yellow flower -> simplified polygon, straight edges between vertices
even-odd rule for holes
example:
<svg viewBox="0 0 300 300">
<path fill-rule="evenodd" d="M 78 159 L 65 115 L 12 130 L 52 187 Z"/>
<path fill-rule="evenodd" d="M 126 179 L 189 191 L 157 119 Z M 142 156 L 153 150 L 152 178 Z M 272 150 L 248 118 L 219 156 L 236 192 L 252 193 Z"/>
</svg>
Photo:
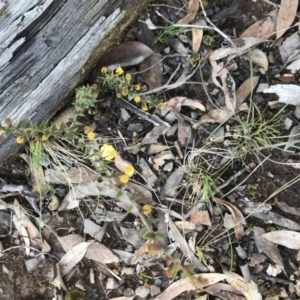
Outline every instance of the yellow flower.
<svg viewBox="0 0 300 300">
<path fill-rule="evenodd" d="M 134 174 L 135 170 L 133 166 L 131 165 L 129 165 L 125 167 L 124 172 L 124 173 L 130 177 Z"/>
<path fill-rule="evenodd" d="M 102 67 L 101 69 L 101 73 L 105 73 L 103 74 L 107 73 L 107 68 L 106 67 Z"/>
<path fill-rule="evenodd" d="M 93 93 L 92 96 L 92 98 L 96 99 L 98 97 L 98 93 Z"/>
<path fill-rule="evenodd" d="M 134 98 L 134 102 L 139 103 L 141 101 L 141 97 L 139 96 L 135 96 Z"/>
<path fill-rule="evenodd" d="M 142 207 L 142 211 L 145 215 L 149 215 L 152 211 L 152 209 L 151 205 L 147 204 Z"/>
<path fill-rule="evenodd" d="M 48 137 L 44 134 L 43 134 L 41 139 L 43 140 L 41 141 L 47 141 L 48 139 Z"/>
<path fill-rule="evenodd" d="M 91 131 L 90 126 L 84 126 L 83 129 L 84 133 L 87 134 Z"/>
<path fill-rule="evenodd" d="M 128 94 L 128 90 L 122 90 L 122 94 L 123 96 L 127 96 Z"/>
<path fill-rule="evenodd" d="M 138 91 L 142 90 L 141 89 L 141 85 L 140 84 L 136 84 L 135 86 L 135 90 Z"/>
<path fill-rule="evenodd" d="M 120 93 L 116 93 L 116 97 L 119 98 L 123 97 L 122 96 L 122 94 Z"/>
<path fill-rule="evenodd" d="M 159 102 L 157 106 L 159 109 L 163 108 L 165 104 L 163 102 Z"/>
<path fill-rule="evenodd" d="M 78 99 L 81 97 L 80 94 L 76 94 L 75 98 Z"/>
<path fill-rule="evenodd" d="M 132 80 L 131 79 L 131 74 L 127 73 L 125 76 L 125 79 L 128 81 Z"/>
<path fill-rule="evenodd" d="M 87 137 L 89 140 L 93 140 L 95 138 L 96 134 L 93 132 L 91 131 L 87 133 Z"/>
<path fill-rule="evenodd" d="M 19 144 L 23 144 L 25 141 L 25 140 L 23 136 L 19 136 L 16 138 L 16 142 Z"/>
<path fill-rule="evenodd" d="M 98 85 L 96 84 L 94 84 L 90 86 L 94 89 L 97 89 L 98 87 Z"/>
<path fill-rule="evenodd" d="M 115 158 L 117 154 L 117 152 L 113 146 L 108 144 L 105 144 L 101 146 L 100 151 L 100 157 L 106 160 L 111 160 Z"/>
<path fill-rule="evenodd" d="M 121 75 L 122 75 L 124 71 L 123 70 L 121 67 L 118 67 L 115 72 L 116 74 L 120 76 Z"/>
<path fill-rule="evenodd" d="M 121 183 L 126 184 L 129 182 L 129 176 L 125 174 L 123 174 L 119 176 L 119 179 Z"/>
<path fill-rule="evenodd" d="M 148 111 L 148 109 L 147 105 L 142 105 L 142 110 L 144 111 Z"/>
</svg>

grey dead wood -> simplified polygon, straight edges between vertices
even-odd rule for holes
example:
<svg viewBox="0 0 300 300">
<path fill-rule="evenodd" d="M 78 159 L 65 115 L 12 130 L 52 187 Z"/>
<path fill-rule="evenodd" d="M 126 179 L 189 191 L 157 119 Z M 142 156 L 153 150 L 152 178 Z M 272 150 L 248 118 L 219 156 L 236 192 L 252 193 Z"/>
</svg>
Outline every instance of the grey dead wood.
<svg viewBox="0 0 300 300">
<path fill-rule="evenodd" d="M 86 80 L 100 58 L 119 38 L 122 33 L 141 13 L 147 6 L 149 0 L 65 0 L 34 0 L 30 1 L 22 0 L 0 0 L 0 121 L 3 125 L 5 118 L 9 118 L 16 124 L 19 120 L 38 122 L 48 120 L 64 105 L 74 92 L 74 88 Z M 15 143 L 15 136 L 8 136 L 0 145 L 0 163 L 17 152 L 20 146 Z"/>
</svg>

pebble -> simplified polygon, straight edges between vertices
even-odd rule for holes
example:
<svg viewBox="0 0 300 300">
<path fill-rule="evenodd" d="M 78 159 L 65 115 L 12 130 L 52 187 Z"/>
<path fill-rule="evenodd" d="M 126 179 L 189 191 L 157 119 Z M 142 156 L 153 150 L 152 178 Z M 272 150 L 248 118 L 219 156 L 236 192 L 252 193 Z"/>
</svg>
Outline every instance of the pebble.
<svg viewBox="0 0 300 300">
<path fill-rule="evenodd" d="M 136 295 L 142 298 L 146 298 L 148 296 L 150 289 L 149 291 L 149 287 L 143 286 L 138 287 L 135 291 L 135 295 Z"/>
<path fill-rule="evenodd" d="M 123 294 L 125 297 L 129 297 L 134 296 L 134 292 L 133 289 L 129 288 L 126 288 L 123 293 Z"/>
<path fill-rule="evenodd" d="M 207 16 L 209 17 L 213 15 L 214 15 L 214 10 L 212 9 L 207 9 L 206 12 Z"/>
<path fill-rule="evenodd" d="M 106 285 L 106 289 L 109 290 L 115 289 L 119 287 L 119 285 L 117 281 L 112 278 L 108 278 Z"/>
<path fill-rule="evenodd" d="M 160 286 L 162 284 L 162 280 L 160 279 L 155 279 L 154 281 L 154 285 Z"/>
<path fill-rule="evenodd" d="M 161 293 L 161 289 L 159 287 L 155 285 L 151 285 L 150 288 L 150 292 L 151 296 L 155 296 Z"/>
</svg>

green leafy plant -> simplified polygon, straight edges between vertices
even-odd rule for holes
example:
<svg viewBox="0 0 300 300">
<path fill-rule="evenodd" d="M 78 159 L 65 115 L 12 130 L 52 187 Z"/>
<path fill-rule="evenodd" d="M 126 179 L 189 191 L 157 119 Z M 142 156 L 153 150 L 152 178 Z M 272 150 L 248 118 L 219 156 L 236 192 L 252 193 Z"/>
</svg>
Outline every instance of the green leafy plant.
<svg viewBox="0 0 300 300">
<path fill-rule="evenodd" d="M 155 38 L 154 43 L 169 44 L 168 38 L 180 35 L 185 33 L 191 31 L 191 29 L 181 28 L 174 26 L 174 24 L 170 24 L 162 29 L 159 33 L 157 37 Z"/>
</svg>

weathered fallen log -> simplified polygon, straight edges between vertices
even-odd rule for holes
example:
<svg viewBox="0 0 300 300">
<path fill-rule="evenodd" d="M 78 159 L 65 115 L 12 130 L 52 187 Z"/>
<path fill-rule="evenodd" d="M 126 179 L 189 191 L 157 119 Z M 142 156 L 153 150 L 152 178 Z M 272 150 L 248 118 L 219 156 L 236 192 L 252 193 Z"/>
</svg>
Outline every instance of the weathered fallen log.
<svg viewBox="0 0 300 300">
<path fill-rule="evenodd" d="M 5 118 L 11 119 L 14 123 L 20 120 L 37 122 L 50 119 L 66 102 L 70 94 L 74 92 L 74 88 L 85 80 L 99 59 L 113 43 L 117 42 L 120 35 L 128 25 L 136 19 L 147 5 L 150 0 L 68 0 L 64 1 L 58 0 L 33 0 L 29 1 L 23 0 L 0 0 L 0 120 L 3 125 Z M 4 161 L 10 156 L 16 153 L 19 148 L 12 135 L 0 143 L 0 163 Z"/>
</svg>

